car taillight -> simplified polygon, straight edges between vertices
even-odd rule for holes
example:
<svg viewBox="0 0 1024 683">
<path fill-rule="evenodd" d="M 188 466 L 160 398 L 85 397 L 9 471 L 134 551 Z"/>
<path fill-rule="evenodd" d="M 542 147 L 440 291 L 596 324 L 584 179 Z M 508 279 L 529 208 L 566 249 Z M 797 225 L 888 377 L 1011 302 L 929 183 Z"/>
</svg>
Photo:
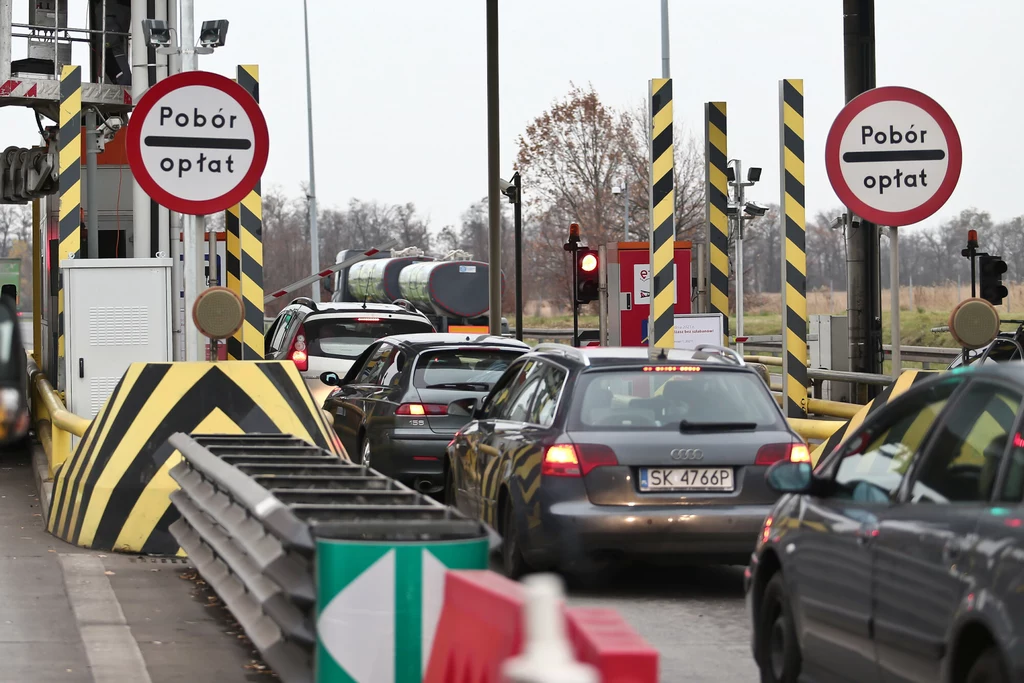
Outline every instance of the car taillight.
<svg viewBox="0 0 1024 683">
<path fill-rule="evenodd" d="M 618 460 L 613 450 L 606 446 L 598 444 L 556 444 L 547 448 L 542 466 L 542 474 L 549 476 L 578 477 L 585 476 L 596 467 L 618 465 Z"/>
<path fill-rule="evenodd" d="M 403 403 L 396 410 L 396 415 L 401 415 L 422 416 L 426 415 L 431 416 L 442 416 L 447 415 L 447 405 L 442 404 Z"/>
<path fill-rule="evenodd" d="M 295 364 L 299 371 L 308 371 L 308 357 L 306 349 L 306 343 L 304 326 L 300 324 L 297 334 L 291 345 L 288 356 Z"/>
<path fill-rule="evenodd" d="M 758 451 L 755 458 L 755 465 L 769 466 L 779 461 L 788 460 L 791 462 L 803 462 L 810 463 L 810 456 L 808 448 L 805 443 L 796 442 L 792 443 L 785 443 L 767 444 L 761 447 Z"/>
</svg>

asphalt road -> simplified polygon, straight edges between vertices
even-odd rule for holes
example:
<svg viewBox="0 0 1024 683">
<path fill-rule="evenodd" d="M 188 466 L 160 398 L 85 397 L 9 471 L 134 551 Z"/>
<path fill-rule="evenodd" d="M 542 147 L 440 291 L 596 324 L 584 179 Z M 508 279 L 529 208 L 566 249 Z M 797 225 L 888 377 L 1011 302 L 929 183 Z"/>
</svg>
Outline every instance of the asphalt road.
<svg viewBox="0 0 1024 683">
<path fill-rule="evenodd" d="M 750 651 L 750 628 L 743 595 L 743 567 L 639 567 L 628 570 L 606 585 L 584 588 L 568 586 L 569 604 L 615 608 L 660 653 L 660 680 L 666 683 L 756 683 L 758 676 Z"/>
</svg>

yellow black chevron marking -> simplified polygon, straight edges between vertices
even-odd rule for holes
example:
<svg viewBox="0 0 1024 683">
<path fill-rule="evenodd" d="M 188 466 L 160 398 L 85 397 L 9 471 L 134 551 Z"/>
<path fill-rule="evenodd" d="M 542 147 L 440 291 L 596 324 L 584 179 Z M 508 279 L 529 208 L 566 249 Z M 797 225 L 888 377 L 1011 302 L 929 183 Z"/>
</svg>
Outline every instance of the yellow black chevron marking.
<svg viewBox="0 0 1024 683">
<path fill-rule="evenodd" d="M 226 249 L 225 285 L 241 297 L 241 255 L 240 230 L 240 205 L 236 205 L 229 208 L 225 213 Z M 239 329 L 232 337 L 227 340 L 227 354 L 228 360 L 242 360 L 242 329 Z"/>
<path fill-rule="evenodd" d="M 817 464 L 821 457 L 830 453 L 838 447 L 863 424 L 866 418 L 884 406 L 893 399 L 904 393 L 912 387 L 934 376 L 933 373 L 915 370 L 904 370 L 894 383 L 890 385 L 874 399 L 867 404 L 852 418 L 844 425 L 837 429 L 828 440 L 818 446 L 812 453 L 812 463 Z"/>
<path fill-rule="evenodd" d="M 245 308 L 245 319 L 241 332 L 241 348 L 235 347 L 246 361 L 263 359 L 264 349 L 264 292 L 262 235 L 263 231 L 261 185 L 259 181 L 237 208 L 239 213 L 239 288 Z M 239 65 L 237 69 L 237 81 L 259 104 L 259 67 L 255 65 Z M 232 347 L 229 341 L 229 352 Z"/>
<path fill-rule="evenodd" d="M 729 298 L 729 238 L 727 161 L 727 108 L 725 102 L 707 102 L 705 106 L 705 198 L 708 252 L 708 300 L 709 312 L 721 314 L 724 320 L 724 345 L 728 345 Z"/>
<path fill-rule="evenodd" d="M 782 348 L 784 409 L 788 417 L 807 418 L 807 359 L 806 244 L 804 162 L 803 79 L 788 79 L 779 82 L 780 130 L 780 162 L 782 222 L 781 227 L 782 263 L 782 303 L 784 318 L 783 343 Z"/>
<path fill-rule="evenodd" d="M 311 397 L 293 362 L 262 361 L 227 363 L 138 363 L 132 364 L 82 439 L 76 453 L 57 470 L 49 517 L 49 531 L 68 542 L 89 548 L 174 556 L 180 549 L 167 530 L 177 515 L 167 496 L 177 487 L 168 473 L 181 457 L 166 441 L 172 433 L 281 433 L 296 436 L 347 459 L 345 451 Z"/>
<path fill-rule="evenodd" d="M 650 84 L 650 147 L 651 223 L 650 258 L 652 273 L 652 290 L 649 329 L 650 347 L 670 349 L 675 347 L 674 332 L 674 245 L 675 237 L 674 214 L 674 155 L 673 134 L 672 79 L 651 79 Z"/>
<path fill-rule="evenodd" d="M 58 185 L 59 198 L 58 219 L 59 234 L 58 257 L 59 261 L 78 257 L 80 253 L 81 237 L 81 118 L 82 86 L 81 66 L 62 66 L 60 86 L 59 123 L 57 139 L 59 180 Z M 65 320 L 63 280 L 60 276 L 58 287 L 58 366 L 62 366 L 65 355 Z M 59 268 L 59 262 L 50 266 Z"/>
</svg>

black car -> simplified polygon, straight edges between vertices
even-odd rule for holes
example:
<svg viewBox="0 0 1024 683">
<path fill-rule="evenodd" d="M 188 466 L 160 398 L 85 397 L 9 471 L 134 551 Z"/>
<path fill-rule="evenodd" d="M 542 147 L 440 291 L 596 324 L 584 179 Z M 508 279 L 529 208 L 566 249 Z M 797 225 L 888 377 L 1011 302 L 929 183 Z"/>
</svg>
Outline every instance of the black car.
<svg viewBox="0 0 1024 683">
<path fill-rule="evenodd" d="M 800 681 L 935 683 L 1006 683 L 1024 680 L 1024 416 L 1024 363 L 1000 363 L 953 370 L 921 382 L 877 410 L 813 468 L 807 463 L 781 463 L 768 470 L 768 482 L 783 495 L 767 517 L 747 572 L 747 599 L 753 625 L 753 652 L 765 683 Z"/>
<path fill-rule="evenodd" d="M 322 373 L 321 380 L 324 384 L 337 387 L 326 399 L 323 409 L 332 414 L 335 430 L 349 453 L 358 454 L 361 462 L 424 493 L 439 493 L 442 489 L 445 446 L 469 418 L 465 409 L 449 410 L 451 402 L 483 397 L 514 360 L 530 349 L 518 340 L 492 336 L 443 333 L 424 333 L 385 337 L 372 344 L 357 357 L 343 379 L 333 372 Z"/>
<path fill-rule="evenodd" d="M 624 557 L 641 555 L 745 563 L 776 496 L 763 480 L 767 467 L 780 460 L 809 461 L 808 447 L 790 427 L 761 376 L 731 350 L 711 346 L 692 351 L 674 350 L 653 362 L 646 348 L 578 348 L 546 343 L 516 361 L 474 411 L 473 420 L 460 430 L 449 446 L 445 501 L 493 526 L 503 535 L 503 569 L 513 577 L 531 569 L 555 568 L 582 574 L 617 566 Z"/>
</svg>

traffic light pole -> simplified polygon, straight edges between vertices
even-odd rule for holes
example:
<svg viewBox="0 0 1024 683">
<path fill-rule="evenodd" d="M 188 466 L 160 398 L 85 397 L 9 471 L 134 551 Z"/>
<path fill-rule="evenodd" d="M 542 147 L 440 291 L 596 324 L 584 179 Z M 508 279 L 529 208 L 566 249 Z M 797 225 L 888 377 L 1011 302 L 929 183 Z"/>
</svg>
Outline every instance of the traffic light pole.
<svg viewBox="0 0 1024 683">
<path fill-rule="evenodd" d="M 579 328 L 578 324 L 579 312 L 578 289 L 578 252 L 579 246 L 577 242 L 571 242 L 571 250 L 573 262 L 572 273 L 573 328 L 572 346 L 579 347 Z"/>
</svg>

